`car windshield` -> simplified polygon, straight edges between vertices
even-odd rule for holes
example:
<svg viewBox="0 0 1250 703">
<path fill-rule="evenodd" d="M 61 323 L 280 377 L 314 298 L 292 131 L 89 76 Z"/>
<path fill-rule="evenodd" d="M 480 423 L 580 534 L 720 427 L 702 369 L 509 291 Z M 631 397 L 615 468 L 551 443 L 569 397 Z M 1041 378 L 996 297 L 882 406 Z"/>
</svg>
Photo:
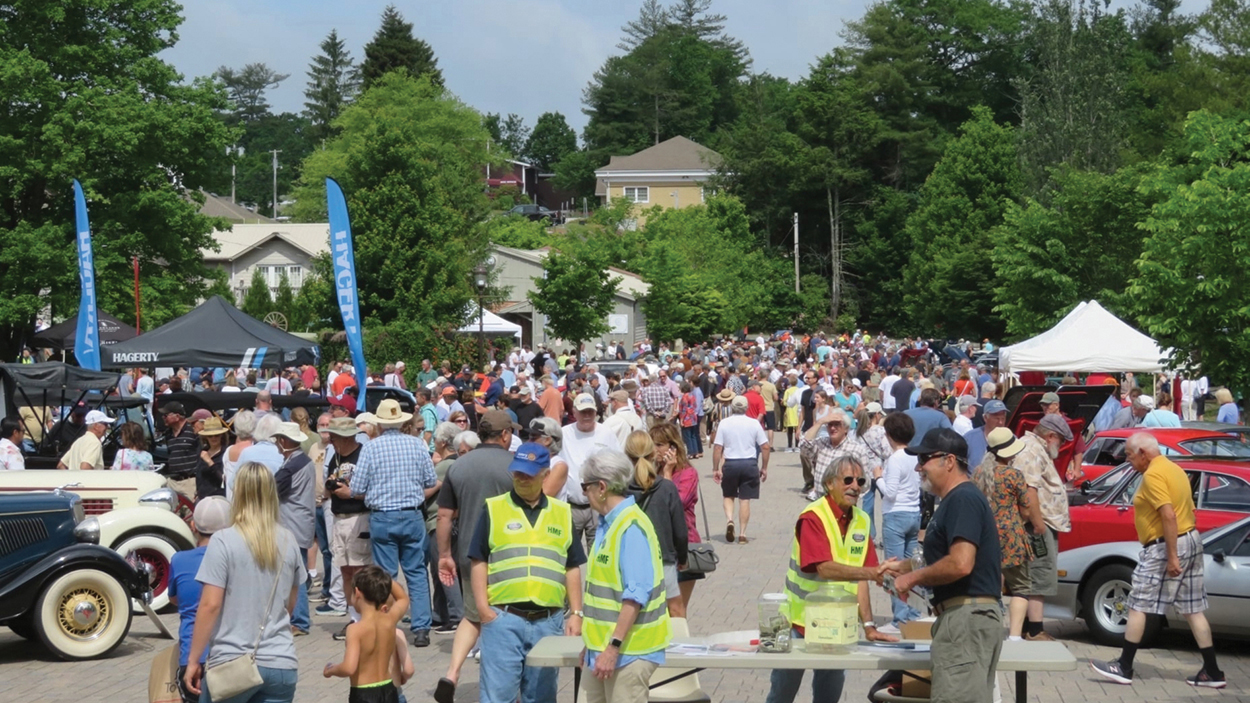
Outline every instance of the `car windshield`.
<svg viewBox="0 0 1250 703">
<path fill-rule="evenodd" d="M 1218 438 L 1191 440 L 1179 443 L 1181 447 L 1189 454 L 1209 456 L 1242 457 L 1250 457 L 1250 445 L 1240 440 L 1242 439 L 1228 438 Z"/>
<path fill-rule="evenodd" d="M 1120 483 L 1127 473 L 1132 471 L 1131 465 L 1126 463 L 1088 482 L 1082 486 L 1082 491 L 1092 499 L 1096 499 L 1106 494 L 1107 492 Z"/>
</svg>

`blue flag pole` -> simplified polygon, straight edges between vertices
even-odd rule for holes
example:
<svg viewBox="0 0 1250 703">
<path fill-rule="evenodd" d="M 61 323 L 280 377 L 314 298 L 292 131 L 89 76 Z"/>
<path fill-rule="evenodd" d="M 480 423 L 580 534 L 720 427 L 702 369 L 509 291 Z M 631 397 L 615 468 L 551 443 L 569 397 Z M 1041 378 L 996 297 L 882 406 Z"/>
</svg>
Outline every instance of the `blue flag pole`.
<svg viewBox="0 0 1250 703">
<path fill-rule="evenodd" d="M 97 302 L 94 284 L 94 268 L 91 236 L 84 194 L 80 183 L 75 179 L 73 183 L 76 223 L 76 254 L 79 265 L 81 293 L 76 332 L 74 354 L 81 368 L 97 371 L 101 369 Z"/>
<path fill-rule="evenodd" d="M 337 300 L 342 317 L 358 388 L 357 409 L 365 410 L 365 391 L 367 384 L 367 370 L 363 348 L 363 338 L 358 300 L 353 243 L 347 206 L 342 189 L 334 179 L 326 178 L 327 201 L 330 229 L 330 243 Z"/>
</svg>

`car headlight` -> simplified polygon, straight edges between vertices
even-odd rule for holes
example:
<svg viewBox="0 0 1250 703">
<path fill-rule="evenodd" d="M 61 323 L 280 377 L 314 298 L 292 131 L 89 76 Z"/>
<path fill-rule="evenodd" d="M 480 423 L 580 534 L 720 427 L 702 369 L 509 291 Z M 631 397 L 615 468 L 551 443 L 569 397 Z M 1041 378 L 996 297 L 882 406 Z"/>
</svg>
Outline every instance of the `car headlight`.
<svg viewBox="0 0 1250 703">
<path fill-rule="evenodd" d="M 163 508 L 172 512 L 176 512 L 179 505 L 177 494 L 172 489 L 163 487 L 149 492 L 140 497 L 138 501 L 139 505 Z"/>
<path fill-rule="evenodd" d="M 80 542 L 98 544 L 100 539 L 100 525 L 98 519 L 93 516 L 80 521 L 75 527 L 73 531 L 76 539 Z"/>
<path fill-rule="evenodd" d="M 81 498 L 75 495 L 72 504 L 73 517 L 76 524 L 82 523 L 86 516 L 84 507 Z"/>
</svg>

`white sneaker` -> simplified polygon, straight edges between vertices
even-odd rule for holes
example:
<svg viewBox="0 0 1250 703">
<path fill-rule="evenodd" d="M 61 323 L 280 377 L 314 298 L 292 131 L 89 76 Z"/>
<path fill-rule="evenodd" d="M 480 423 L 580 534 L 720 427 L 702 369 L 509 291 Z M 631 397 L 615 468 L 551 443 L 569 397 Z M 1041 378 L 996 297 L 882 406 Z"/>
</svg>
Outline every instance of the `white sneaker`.
<svg viewBox="0 0 1250 703">
<path fill-rule="evenodd" d="M 813 490 L 803 495 L 804 499 L 810 502 L 816 501 L 817 497 L 817 493 Z"/>
<path fill-rule="evenodd" d="M 882 634 L 897 636 L 901 635 L 900 629 L 892 623 L 888 623 L 877 628 L 877 631 Z"/>
</svg>

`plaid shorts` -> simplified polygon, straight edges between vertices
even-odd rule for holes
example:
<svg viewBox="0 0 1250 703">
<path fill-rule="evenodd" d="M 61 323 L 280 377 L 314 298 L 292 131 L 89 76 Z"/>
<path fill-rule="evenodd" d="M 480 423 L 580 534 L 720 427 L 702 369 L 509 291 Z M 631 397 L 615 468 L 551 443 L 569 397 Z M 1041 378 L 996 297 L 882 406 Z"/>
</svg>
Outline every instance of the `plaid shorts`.
<svg viewBox="0 0 1250 703">
<path fill-rule="evenodd" d="M 1133 610 L 1148 614 L 1164 614 L 1169 605 L 1173 606 L 1182 614 L 1191 614 L 1205 611 L 1208 607 L 1204 582 L 1204 564 L 1202 543 L 1197 529 L 1177 538 L 1177 550 L 1182 572 L 1177 578 L 1166 574 L 1167 560 L 1166 543 L 1146 545 L 1141 551 L 1138 564 L 1133 573 L 1128 605 Z"/>
</svg>

